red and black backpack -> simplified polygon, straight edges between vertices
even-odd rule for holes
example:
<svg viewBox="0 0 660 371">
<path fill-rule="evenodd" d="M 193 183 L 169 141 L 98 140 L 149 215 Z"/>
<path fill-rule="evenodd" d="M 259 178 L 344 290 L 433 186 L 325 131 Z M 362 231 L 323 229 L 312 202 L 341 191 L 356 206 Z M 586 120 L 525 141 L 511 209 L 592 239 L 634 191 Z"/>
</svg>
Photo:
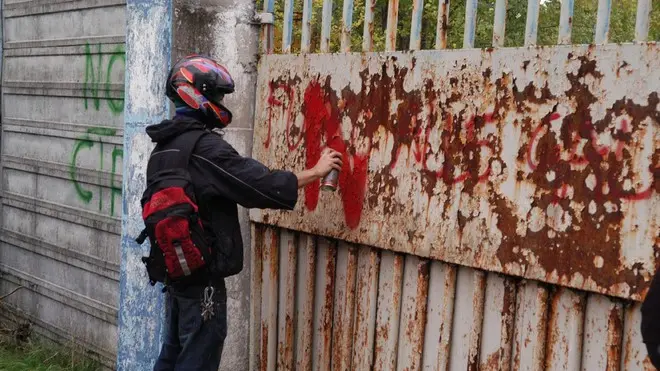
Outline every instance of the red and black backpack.
<svg viewBox="0 0 660 371">
<path fill-rule="evenodd" d="M 149 256 L 141 258 L 145 264 L 151 285 L 161 282 L 167 286 L 172 283 L 196 280 L 205 275 L 209 276 L 213 263 L 213 253 L 211 245 L 205 235 L 203 223 L 200 218 L 193 185 L 188 168 L 189 161 L 197 142 L 206 133 L 203 129 L 185 132 L 165 143 L 159 143 L 152 152 L 147 167 L 147 186 L 141 201 L 145 228 L 135 242 L 141 245 L 148 237 L 151 244 Z"/>
</svg>

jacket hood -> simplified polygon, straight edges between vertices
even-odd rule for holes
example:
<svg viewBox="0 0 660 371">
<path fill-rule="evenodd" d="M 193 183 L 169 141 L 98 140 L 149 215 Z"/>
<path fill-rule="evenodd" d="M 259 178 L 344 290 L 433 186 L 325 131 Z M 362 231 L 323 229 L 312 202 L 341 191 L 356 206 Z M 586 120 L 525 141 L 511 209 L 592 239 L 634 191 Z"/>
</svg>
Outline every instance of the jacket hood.
<svg viewBox="0 0 660 371">
<path fill-rule="evenodd" d="M 165 120 L 158 124 L 151 125 L 146 128 L 146 132 L 153 142 L 158 143 L 166 142 L 184 132 L 192 130 L 203 130 L 207 127 L 202 123 L 192 118 L 180 116 L 176 116 L 172 119 Z"/>
</svg>

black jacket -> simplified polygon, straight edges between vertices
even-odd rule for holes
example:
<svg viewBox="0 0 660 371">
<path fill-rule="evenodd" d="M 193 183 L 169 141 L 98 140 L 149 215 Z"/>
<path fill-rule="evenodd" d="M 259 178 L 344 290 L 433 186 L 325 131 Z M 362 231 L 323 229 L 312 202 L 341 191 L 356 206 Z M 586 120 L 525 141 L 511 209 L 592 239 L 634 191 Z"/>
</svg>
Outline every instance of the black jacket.
<svg viewBox="0 0 660 371">
<path fill-rule="evenodd" d="M 279 209 L 293 210 L 298 200 L 298 181 L 296 175 L 289 171 L 271 170 L 256 160 L 239 155 L 237 151 L 218 134 L 210 132 L 201 137 L 194 149 L 190 161 L 189 170 L 195 190 L 196 199 L 201 217 L 208 235 L 217 253 L 216 263 L 217 277 L 213 279 L 219 279 L 239 273 L 243 266 L 243 244 L 239 222 L 237 204 L 246 208 Z M 147 127 L 146 131 L 153 141 L 159 144 L 175 143 L 178 136 L 186 131 L 204 129 L 203 124 L 193 118 L 176 115 L 172 120 L 166 120 L 158 124 Z"/>
<path fill-rule="evenodd" d="M 646 343 L 660 344 L 660 275 L 656 273 L 652 281 L 648 292 L 641 308 L 642 317 L 641 326 L 641 330 L 643 341 Z"/>
</svg>

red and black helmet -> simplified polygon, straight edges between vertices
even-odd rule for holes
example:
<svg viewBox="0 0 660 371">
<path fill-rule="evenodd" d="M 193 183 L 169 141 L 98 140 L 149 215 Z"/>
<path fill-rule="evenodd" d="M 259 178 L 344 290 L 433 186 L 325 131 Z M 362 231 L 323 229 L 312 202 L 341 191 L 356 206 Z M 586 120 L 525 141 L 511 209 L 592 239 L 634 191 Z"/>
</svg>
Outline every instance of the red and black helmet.
<svg viewBox="0 0 660 371">
<path fill-rule="evenodd" d="M 235 86 L 233 79 L 225 67 L 210 58 L 199 55 L 190 55 L 179 60 L 172 68 L 167 79 L 166 94 L 175 104 L 178 108 L 184 106 L 200 112 L 205 116 L 217 127 L 222 128 L 226 127 L 232 120 L 232 113 L 222 104 L 225 94 L 233 94 Z"/>
</svg>

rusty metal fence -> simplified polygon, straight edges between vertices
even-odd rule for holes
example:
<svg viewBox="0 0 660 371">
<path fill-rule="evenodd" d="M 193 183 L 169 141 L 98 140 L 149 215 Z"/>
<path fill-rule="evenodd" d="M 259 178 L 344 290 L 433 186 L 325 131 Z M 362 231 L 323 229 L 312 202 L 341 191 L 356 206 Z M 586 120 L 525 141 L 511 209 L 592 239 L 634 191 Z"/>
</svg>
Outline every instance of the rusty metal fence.
<svg viewBox="0 0 660 371">
<path fill-rule="evenodd" d="M 523 48 L 504 48 L 507 0 L 495 1 L 491 48 L 475 49 L 478 0 L 466 1 L 462 50 L 439 50 L 447 47 L 449 1 L 439 1 L 434 45 L 437 50 L 420 50 L 424 0 L 413 0 L 407 52 L 396 52 L 399 1 L 388 1 L 384 53 L 374 53 L 374 0 L 367 0 L 363 13 L 362 53 L 350 53 L 354 1 L 343 0 L 339 53 L 331 53 L 332 0 L 324 0 L 317 54 L 312 52 L 312 0 L 303 0 L 299 54 L 293 54 L 294 0 L 283 2 L 279 54 L 275 55 L 275 24 L 265 24 L 262 30 L 253 155 L 271 167 L 301 169 L 314 164 L 325 144 L 343 152 L 345 162 L 338 193 L 319 192 L 318 183 L 306 188 L 293 212 L 252 210 L 250 370 L 630 370 L 651 369 L 639 331 L 639 305 L 658 260 L 660 137 L 659 123 L 660 49 L 648 39 L 651 0 L 638 0 L 633 44 L 608 44 L 611 1 L 599 0 L 592 45 L 570 45 L 574 1 L 562 1 L 556 47 L 536 47 L 541 2 L 528 1 Z M 274 0 L 265 0 L 262 22 L 275 12 Z"/>
</svg>

